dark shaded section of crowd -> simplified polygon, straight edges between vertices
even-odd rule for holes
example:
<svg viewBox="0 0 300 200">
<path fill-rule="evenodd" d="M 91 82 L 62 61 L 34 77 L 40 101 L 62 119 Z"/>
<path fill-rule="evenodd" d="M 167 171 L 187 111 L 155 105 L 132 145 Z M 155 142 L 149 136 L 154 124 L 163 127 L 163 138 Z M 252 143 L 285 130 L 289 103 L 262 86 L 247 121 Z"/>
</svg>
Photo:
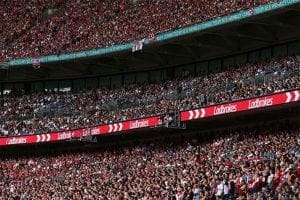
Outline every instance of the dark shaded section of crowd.
<svg viewBox="0 0 300 200">
<path fill-rule="evenodd" d="M 300 61 L 295 56 L 289 56 L 256 63 L 245 64 L 245 66 L 232 68 L 220 73 L 198 76 L 189 76 L 181 77 L 158 84 L 138 84 L 125 86 L 121 88 L 113 89 L 104 88 L 84 91 L 75 93 L 71 92 L 61 93 L 50 92 L 26 95 L 17 95 L 12 94 L 0 97 L 0 135 L 4 136 L 13 135 L 36 134 L 75 129 L 139 118 L 156 115 L 165 114 L 173 114 L 183 110 L 190 109 L 264 95 L 276 93 L 293 89 L 298 89 L 300 85 Z"/>
<path fill-rule="evenodd" d="M 70 52 L 107 47 L 116 44 L 120 44 L 144 38 L 155 37 L 158 33 L 165 32 L 204 21 L 244 9 L 251 9 L 256 6 L 273 2 L 269 0 L 159 0 L 96 0 L 92 1 L 80 0 L 1 0 L 0 5 L 0 61 L 14 58 L 35 57 L 39 57 L 45 55 L 66 53 Z"/>
<path fill-rule="evenodd" d="M 0 108 L 0 132 L 2 136 L 15 135 L 34 134 L 88 127 L 101 124 L 106 124 L 131 119 L 163 114 L 175 113 L 183 110 L 232 101 L 274 93 L 299 88 L 300 78 L 300 61 L 295 57 L 285 57 L 278 59 L 274 59 L 264 62 L 248 64 L 240 68 L 235 68 L 219 73 L 194 77 L 190 76 L 182 77 L 159 84 L 131 85 L 117 89 L 98 89 L 74 93 L 55 93 L 49 92 L 45 94 L 18 95 L 18 96 L 11 94 L 0 98 L 1 105 Z"/>
</svg>

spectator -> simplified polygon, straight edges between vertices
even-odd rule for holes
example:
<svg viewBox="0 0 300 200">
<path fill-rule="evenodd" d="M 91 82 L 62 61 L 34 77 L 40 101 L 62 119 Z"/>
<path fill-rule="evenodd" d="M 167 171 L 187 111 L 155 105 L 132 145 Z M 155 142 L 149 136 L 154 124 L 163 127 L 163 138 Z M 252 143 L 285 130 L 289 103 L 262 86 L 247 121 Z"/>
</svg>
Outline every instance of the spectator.
<svg viewBox="0 0 300 200">
<path fill-rule="evenodd" d="M 185 138 L 159 138 L 158 140 L 125 147 L 119 146 L 115 148 L 88 153 L 60 154 L 62 155 L 2 159 L 0 163 L 0 195 L 2 199 L 104 199 L 197 199 L 266 199 L 271 198 L 280 199 L 284 198 L 293 199 L 299 199 L 300 195 L 299 185 L 300 177 L 297 173 L 297 165 L 299 168 L 299 160 L 296 156 L 300 150 L 297 140 L 299 136 L 299 129 L 290 129 L 272 131 L 267 127 L 259 131 L 254 129 L 240 130 L 228 134 L 222 132 L 214 137 L 214 142 L 198 140 L 197 135 L 185 134 Z M 274 153 L 274 157 L 266 158 L 262 155 Z M 185 151 L 191 144 L 195 151 Z M 232 162 L 231 166 L 225 166 L 226 160 Z M 265 184 L 267 180 L 271 180 L 272 186 Z M 196 157 L 202 157 L 201 162 L 197 161 Z M 171 158 L 166 152 L 173 152 Z"/>
</svg>

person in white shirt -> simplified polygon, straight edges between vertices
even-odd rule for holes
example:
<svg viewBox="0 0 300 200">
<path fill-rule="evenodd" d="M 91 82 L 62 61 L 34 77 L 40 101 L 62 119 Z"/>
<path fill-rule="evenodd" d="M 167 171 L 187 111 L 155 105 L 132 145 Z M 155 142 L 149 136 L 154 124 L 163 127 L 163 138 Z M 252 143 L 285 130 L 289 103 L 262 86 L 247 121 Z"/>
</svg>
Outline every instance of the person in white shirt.
<svg viewBox="0 0 300 200">
<path fill-rule="evenodd" d="M 223 197 L 224 188 L 224 184 L 220 179 L 219 182 L 217 186 L 216 193 L 216 198 L 217 200 L 221 200 Z"/>
<path fill-rule="evenodd" d="M 273 183 L 275 175 L 274 172 L 270 172 L 272 173 L 267 177 L 267 182 L 269 190 L 270 189 L 273 187 Z"/>
<path fill-rule="evenodd" d="M 199 185 L 196 185 L 193 190 L 194 195 L 193 200 L 199 200 L 200 199 L 201 191 Z"/>
<path fill-rule="evenodd" d="M 223 199 L 227 200 L 229 197 L 229 185 L 228 181 L 225 181 L 223 188 L 223 196 L 224 194 Z"/>
</svg>

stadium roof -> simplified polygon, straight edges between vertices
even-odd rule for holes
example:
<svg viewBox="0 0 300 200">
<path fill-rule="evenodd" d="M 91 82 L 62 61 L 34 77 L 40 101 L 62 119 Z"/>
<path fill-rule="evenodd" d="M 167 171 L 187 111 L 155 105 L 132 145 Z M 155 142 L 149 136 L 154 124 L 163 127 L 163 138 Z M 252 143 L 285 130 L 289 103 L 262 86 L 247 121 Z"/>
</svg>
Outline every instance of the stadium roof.
<svg viewBox="0 0 300 200">
<path fill-rule="evenodd" d="M 122 73 L 130 71 L 137 71 L 150 70 L 158 68 L 183 64 L 206 60 L 249 51 L 268 46 L 289 41 L 298 40 L 300 35 L 300 3 L 297 4 L 261 14 L 257 9 L 244 11 L 244 15 L 240 14 L 239 17 L 244 16 L 244 20 L 234 20 L 227 16 L 215 19 L 230 22 L 224 25 L 214 26 L 207 26 L 197 31 L 197 27 L 187 27 L 182 33 L 190 33 L 179 38 L 180 32 L 173 31 L 176 37 L 171 37 L 171 33 L 167 33 L 157 36 L 157 41 L 152 43 L 147 40 L 146 44 L 141 52 L 136 52 L 132 53 L 130 49 L 126 49 L 115 53 L 109 53 L 104 55 L 85 58 L 74 59 L 66 61 L 52 62 L 47 62 L 42 58 L 41 68 L 35 71 L 31 64 L 23 65 L 19 67 L 14 66 L 13 61 L 8 74 L 4 81 L 30 80 L 51 79 L 57 79 L 71 77 L 73 78 L 78 77 Z M 251 12 L 254 12 L 253 16 Z"/>
</svg>

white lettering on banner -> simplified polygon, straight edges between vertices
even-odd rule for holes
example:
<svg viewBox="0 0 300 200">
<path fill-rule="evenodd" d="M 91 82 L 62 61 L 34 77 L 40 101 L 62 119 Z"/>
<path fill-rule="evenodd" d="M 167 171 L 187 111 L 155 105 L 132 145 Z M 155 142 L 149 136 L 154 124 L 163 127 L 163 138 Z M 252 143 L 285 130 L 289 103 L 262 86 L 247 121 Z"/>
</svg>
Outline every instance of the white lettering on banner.
<svg viewBox="0 0 300 200">
<path fill-rule="evenodd" d="M 36 142 L 39 143 L 41 139 L 40 135 L 36 135 L 37 139 Z"/>
<path fill-rule="evenodd" d="M 46 138 L 47 137 L 43 134 L 41 135 L 42 137 L 41 141 L 44 142 Z"/>
<path fill-rule="evenodd" d="M 113 125 L 111 124 L 109 124 L 109 128 L 108 132 L 111 133 L 113 129 Z"/>
<path fill-rule="evenodd" d="M 259 108 L 273 105 L 273 98 L 269 98 L 265 97 L 264 99 L 260 99 L 258 98 L 254 100 L 250 100 L 248 101 L 249 103 L 248 108 L 251 109 Z"/>
<path fill-rule="evenodd" d="M 292 99 L 292 96 L 290 92 L 288 92 L 287 91 L 286 96 L 287 97 L 285 103 L 289 103 Z"/>
<path fill-rule="evenodd" d="M 214 115 L 218 115 L 223 114 L 235 112 L 237 111 L 237 105 L 235 104 L 231 105 L 233 104 L 230 104 L 226 106 L 220 105 L 222 106 L 215 106 L 214 109 Z"/>
<path fill-rule="evenodd" d="M 119 127 L 118 131 L 122 131 L 123 129 L 123 123 L 119 123 Z"/>
<path fill-rule="evenodd" d="M 195 115 L 196 113 L 195 118 L 198 119 L 200 115 L 200 110 L 195 110 Z"/>
<path fill-rule="evenodd" d="M 84 137 L 90 134 L 91 133 L 90 129 L 86 128 L 88 129 L 82 129 L 82 136 Z"/>
<path fill-rule="evenodd" d="M 51 135 L 49 134 L 47 134 L 47 141 L 50 141 L 51 139 Z"/>
<path fill-rule="evenodd" d="M 191 109 L 189 112 L 189 120 L 193 119 L 194 117 L 194 113 Z"/>
<path fill-rule="evenodd" d="M 201 116 L 199 117 L 204 118 L 205 116 L 206 112 L 204 108 L 202 108 L 201 111 Z"/>
<path fill-rule="evenodd" d="M 188 111 L 189 115 L 189 119 L 188 117 L 189 120 L 195 119 L 202 118 L 205 116 L 205 110 L 204 108 L 200 108 L 202 109 L 192 110 Z"/>
<path fill-rule="evenodd" d="M 51 139 L 51 135 L 49 134 L 45 134 L 47 135 L 43 134 L 41 135 L 36 135 L 36 139 L 37 137 L 36 142 L 36 143 L 50 141 Z"/>
<path fill-rule="evenodd" d="M 95 129 L 91 129 L 91 135 L 99 135 L 100 133 L 100 129 L 98 128 L 93 128 Z"/>
<path fill-rule="evenodd" d="M 114 126 L 113 131 L 114 132 L 116 132 L 118 129 L 118 124 L 113 124 L 113 128 Z"/>
<path fill-rule="evenodd" d="M 15 144 L 23 144 L 27 143 L 27 138 L 21 137 L 16 137 L 18 138 L 14 137 L 12 138 L 8 138 L 6 142 L 6 144 L 10 145 Z"/>
<path fill-rule="evenodd" d="M 130 122 L 130 129 L 134 129 L 139 128 L 148 127 L 149 122 L 147 121 L 149 120 L 145 120 L 141 121 L 138 120 Z"/>
<path fill-rule="evenodd" d="M 74 135 L 72 131 L 67 131 L 69 132 L 64 132 L 58 133 L 58 140 L 60 140 L 71 139 L 73 136 Z"/>
<path fill-rule="evenodd" d="M 295 97 L 294 101 L 298 101 L 300 98 L 300 92 L 298 91 L 294 91 Z"/>
</svg>

